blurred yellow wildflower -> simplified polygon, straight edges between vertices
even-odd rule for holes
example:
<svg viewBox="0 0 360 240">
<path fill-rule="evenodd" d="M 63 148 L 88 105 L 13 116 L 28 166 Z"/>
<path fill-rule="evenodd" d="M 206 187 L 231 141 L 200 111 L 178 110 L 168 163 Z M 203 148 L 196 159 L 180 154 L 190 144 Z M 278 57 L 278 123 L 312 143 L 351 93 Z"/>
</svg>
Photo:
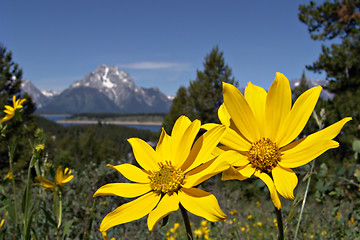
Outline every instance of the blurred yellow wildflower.
<svg viewBox="0 0 360 240">
<path fill-rule="evenodd" d="M 41 176 L 36 177 L 34 178 L 40 182 L 35 184 L 43 188 L 54 191 L 55 186 L 57 186 L 61 187 L 66 183 L 67 183 L 73 179 L 73 175 L 71 175 L 71 170 L 70 170 L 67 168 L 66 167 L 63 173 L 62 169 L 62 165 L 58 166 L 56 173 L 55 182 L 53 182 Z"/>
<path fill-rule="evenodd" d="M 12 180 L 13 176 L 11 172 L 10 171 L 6 174 L 5 179 L 7 179 Z"/>
<path fill-rule="evenodd" d="M 16 97 L 14 94 L 13 99 L 13 107 L 9 105 L 5 105 L 5 109 L 4 111 L 6 114 L 6 116 L 1 119 L 0 122 L 1 123 L 2 123 L 11 119 L 15 116 L 15 112 L 18 108 L 19 109 L 23 108 L 22 104 L 27 100 L 25 99 L 17 99 L 16 101 Z"/>
<path fill-rule="evenodd" d="M 228 155 L 229 159 L 237 160 L 231 168 L 223 172 L 222 180 L 245 180 L 253 175 L 261 179 L 267 186 L 270 192 L 270 196 L 276 208 L 281 210 L 282 206 L 279 194 L 288 199 L 294 200 L 293 191 L 298 182 L 298 178 L 291 168 L 303 166 L 329 149 L 338 147 L 339 143 L 333 140 L 339 133 L 344 125 L 353 118 L 348 117 L 322 130 L 301 139 L 293 141 L 301 133 L 312 113 L 322 90 L 321 86 L 314 87 L 301 94 L 292 107 L 292 95 L 289 81 L 283 74 L 278 73 L 267 94 L 264 89 L 249 82 L 245 90 L 245 97 L 235 86 L 223 82 L 223 96 L 224 102 L 218 110 L 218 116 L 222 124 L 227 127 L 226 133 L 220 142 L 225 145 L 213 153 L 220 154 L 224 151 L 230 151 L 233 155 Z M 219 125 L 211 123 L 202 127 L 209 130 Z"/>
<path fill-rule="evenodd" d="M 352 216 L 348 222 L 350 226 L 351 225 L 354 223 L 354 218 Z"/>
<path fill-rule="evenodd" d="M 237 212 L 237 210 L 235 209 L 231 211 L 230 212 L 231 215 L 235 215 Z"/>
<path fill-rule="evenodd" d="M 103 231 L 101 232 L 103 240 L 108 240 L 107 232 L 105 231 Z"/>
<path fill-rule="evenodd" d="M 173 227 L 175 230 L 179 228 L 180 224 L 176 222 L 175 224 L 174 222 L 174 227 Z"/>
<path fill-rule="evenodd" d="M 262 222 L 257 222 L 258 227 L 259 226 L 262 226 Z"/>
<path fill-rule="evenodd" d="M 336 212 L 336 218 L 338 219 L 342 218 L 340 217 L 342 216 L 340 212 Z"/>
<path fill-rule="evenodd" d="M 247 216 L 247 219 L 252 219 L 253 216 L 250 214 Z"/>
<path fill-rule="evenodd" d="M 1 229 L 4 224 L 5 220 L 5 219 L 2 219 L 0 223 L 0 227 Z"/>
<path fill-rule="evenodd" d="M 44 150 L 45 145 L 43 144 L 39 144 L 35 147 L 35 151 L 40 151 Z"/>
<path fill-rule="evenodd" d="M 122 205 L 104 217 L 100 227 L 100 231 L 105 231 L 114 226 L 136 220 L 148 215 L 147 224 L 151 232 L 157 223 L 172 212 L 178 210 L 180 203 L 187 211 L 211 221 L 217 221 L 226 219 L 226 215 L 222 211 L 215 196 L 195 187 L 209 178 L 229 168 L 230 164 L 221 157 L 215 158 L 211 153 L 216 147 L 225 131 L 225 126 L 220 126 L 212 129 L 201 136 L 193 143 L 202 125 L 198 119 L 192 122 L 185 116 L 181 116 L 176 121 L 170 137 L 163 129 L 155 150 L 143 140 L 136 138 L 127 139 L 132 147 L 136 161 L 142 168 L 129 164 L 123 164 L 115 166 L 107 165 L 120 173 L 134 183 L 112 183 L 104 185 L 95 192 L 94 197 L 108 195 L 130 198 L 138 197 L 137 199 Z"/>
<path fill-rule="evenodd" d="M 205 225 L 201 225 L 203 226 L 199 228 L 195 230 L 194 229 L 194 234 L 196 238 L 199 238 L 203 236 L 204 238 L 204 239 L 208 240 L 209 239 L 209 235 L 210 229 L 208 229 L 207 225 L 208 225 L 206 221 Z"/>
</svg>

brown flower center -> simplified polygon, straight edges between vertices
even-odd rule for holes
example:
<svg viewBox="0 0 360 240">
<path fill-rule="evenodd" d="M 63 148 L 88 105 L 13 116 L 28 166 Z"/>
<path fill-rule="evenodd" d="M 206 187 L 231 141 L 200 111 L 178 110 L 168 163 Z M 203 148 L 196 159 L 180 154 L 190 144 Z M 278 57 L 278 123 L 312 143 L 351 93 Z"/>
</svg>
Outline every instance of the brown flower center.
<svg viewBox="0 0 360 240">
<path fill-rule="evenodd" d="M 248 160 L 251 162 L 252 166 L 261 171 L 270 173 L 273 168 L 277 165 L 280 160 L 281 153 L 276 145 L 276 143 L 273 143 L 270 139 L 266 138 L 267 139 L 263 138 L 262 139 L 256 142 L 252 143 L 251 147 L 247 154 L 248 154 Z"/>
<path fill-rule="evenodd" d="M 181 169 L 177 169 L 173 166 L 169 165 L 160 164 L 160 170 L 151 174 L 149 177 L 150 179 L 150 184 L 153 191 L 155 191 L 163 193 L 174 192 L 178 190 L 179 190 L 180 186 L 182 183 L 185 177 L 185 175 Z"/>
</svg>

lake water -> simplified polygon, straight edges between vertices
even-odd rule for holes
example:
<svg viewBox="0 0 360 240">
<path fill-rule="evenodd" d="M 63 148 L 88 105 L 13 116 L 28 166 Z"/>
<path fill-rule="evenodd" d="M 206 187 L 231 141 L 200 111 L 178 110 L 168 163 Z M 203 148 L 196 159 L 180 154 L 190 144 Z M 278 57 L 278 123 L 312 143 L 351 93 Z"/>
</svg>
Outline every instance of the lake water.
<svg viewBox="0 0 360 240">
<path fill-rule="evenodd" d="M 128 127 L 133 128 L 145 130 L 149 130 L 153 132 L 157 132 L 161 130 L 161 126 L 155 125 L 133 125 L 123 124 L 119 124 L 119 125 Z M 47 119 L 55 122 L 66 118 L 72 116 L 70 115 L 49 115 L 45 114 L 41 116 Z M 59 123 L 64 126 L 79 125 L 83 125 L 88 123 Z"/>
</svg>

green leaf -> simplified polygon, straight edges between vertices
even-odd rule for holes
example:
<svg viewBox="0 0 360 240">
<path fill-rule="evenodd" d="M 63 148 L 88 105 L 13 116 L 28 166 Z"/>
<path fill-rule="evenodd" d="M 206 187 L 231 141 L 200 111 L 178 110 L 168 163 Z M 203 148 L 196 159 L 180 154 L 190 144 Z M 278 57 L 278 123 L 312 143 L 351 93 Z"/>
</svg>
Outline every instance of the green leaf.
<svg viewBox="0 0 360 240">
<path fill-rule="evenodd" d="M 60 192 L 59 192 L 55 189 L 53 196 L 53 209 L 55 216 L 57 220 L 57 227 L 58 229 L 61 225 L 62 213 L 62 204 Z"/>
<path fill-rule="evenodd" d="M 318 175 L 319 177 L 323 177 L 326 176 L 326 175 L 328 171 L 327 165 L 324 163 L 323 162 L 320 166 L 320 171 L 319 169 Z"/>
<path fill-rule="evenodd" d="M 36 211 L 37 213 L 37 209 L 32 209 L 32 210 L 30 214 L 29 218 L 25 223 L 25 240 L 30 240 L 31 238 L 30 232 L 31 228 L 32 219 L 35 213 Z"/>
<path fill-rule="evenodd" d="M 360 153 L 360 140 L 356 139 L 355 139 L 352 144 L 352 147 L 355 153 L 354 152 L 354 157 L 357 161 L 358 158 L 358 154 Z"/>
<path fill-rule="evenodd" d="M 4 201 L 3 199 L 4 209 L 5 207 L 7 212 L 8 212 L 10 218 L 14 223 L 16 220 L 16 215 L 15 211 L 14 202 L 7 198 Z"/>
<path fill-rule="evenodd" d="M 43 210 L 43 211 L 47 220 L 56 228 L 57 226 L 56 221 L 55 221 L 53 217 L 52 219 L 51 213 L 48 211 L 43 207 L 40 208 Z"/>
<path fill-rule="evenodd" d="M 65 239 L 66 235 L 67 235 L 74 220 L 71 220 L 67 222 L 66 223 L 64 226 L 63 233 L 63 239 Z"/>
</svg>

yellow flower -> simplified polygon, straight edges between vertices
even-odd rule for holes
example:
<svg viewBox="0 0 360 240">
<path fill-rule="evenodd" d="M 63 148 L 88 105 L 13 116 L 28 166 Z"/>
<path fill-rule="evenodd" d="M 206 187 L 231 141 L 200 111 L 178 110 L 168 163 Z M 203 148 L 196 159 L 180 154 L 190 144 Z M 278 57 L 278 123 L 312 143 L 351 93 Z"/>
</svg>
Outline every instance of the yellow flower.
<svg viewBox="0 0 360 240">
<path fill-rule="evenodd" d="M 5 179 L 7 179 L 12 180 L 13 176 L 11 172 L 10 171 L 6 174 Z"/>
<path fill-rule="evenodd" d="M 66 183 L 72 180 L 73 179 L 73 175 L 71 175 L 71 170 L 70 170 L 67 168 L 66 167 L 63 173 L 62 169 L 62 165 L 58 166 L 56 173 L 55 182 L 53 182 L 41 176 L 36 177 L 34 178 L 40 182 L 40 184 L 37 183 L 35 184 L 46 189 L 50 190 L 54 190 L 55 186 L 59 186 L 61 187 Z"/>
<path fill-rule="evenodd" d="M 194 230 L 195 239 L 196 238 L 200 238 L 203 234 L 204 233 L 200 230 L 202 229 L 198 229 Z"/>
<path fill-rule="evenodd" d="M 180 224 L 176 222 L 175 224 L 174 222 L 174 227 L 173 227 L 175 230 L 179 228 Z"/>
<path fill-rule="evenodd" d="M 2 219 L 0 223 L 0 227 L 1 229 L 4 224 L 5 219 Z"/>
<path fill-rule="evenodd" d="M 101 233 L 103 240 L 108 240 L 107 232 L 106 231 L 102 231 Z"/>
<path fill-rule="evenodd" d="M 123 164 L 115 166 L 107 165 L 120 173 L 134 183 L 111 183 L 103 186 L 95 192 L 94 197 L 108 195 L 130 198 L 138 197 L 137 199 L 122 205 L 104 217 L 100 227 L 100 231 L 105 231 L 114 226 L 136 220 L 148 215 L 147 223 L 150 232 L 158 222 L 172 212 L 178 210 L 180 203 L 187 211 L 211 221 L 225 220 L 226 216 L 220 208 L 214 195 L 194 187 L 216 174 L 229 168 L 229 163 L 221 158 L 215 158 L 211 153 L 215 148 L 225 131 L 225 126 L 220 126 L 206 132 L 193 143 L 202 125 L 198 119 L 192 122 L 185 116 L 180 116 L 176 122 L 170 137 L 163 129 L 155 150 L 143 140 L 136 138 L 127 139 L 133 149 L 135 159 L 142 169 L 130 164 Z"/>
<path fill-rule="evenodd" d="M 8 105 L 5 105 L 5 109 L 4 111 L 6 114 L 7 115 L 0 120 L 0 123 L 2 123 L 11 119 L 15 116 L 15 113 L 16 109 L 20 109 L 23 108 L 22 103 L 26 101 L 26 99 L 20 99 L 16 100 L 16 96 L 14 94 L 13 99 L 13 107 Z"/>
<path fill-rule="evenodd" d="M 44 150 L 45 145 L 43 144 L 39 144 L 35 147 L 35 151 L 40 151 Z"/>
<path fill-rule="evenodd" d="M 236 162 L 233 166 L 223 173 L 222 180 L 229 180 L 233 179 L 244 180 L 253 175 L 261 179 L 268 187 L 272 201 L 277 209 L 281 209 L 282 205 L 279 194 L 288 199 L 294 200 L 293 191 L 297 184 L 298 178 L 291 168 L 295 168 L 306 164 L 329 149 L 338 147 L 339 143 L 331 139 L 336 137 L 342 128 L 351 118 L 346 118 L 322 130 L 301 139 L 292 142 L 302 131 L 311 115 L 319 97 L 322 87 L 318 86 L 308 90 L 301 95 L 292 106 L 292 94 L 288 79 L 282 73 L 278 73 L 267 94 L 264 89 L 249 82 L 245 90 L 245 97 L 235 86 L 223 82 L 223 92 L 224 104 L 218 109 L 218 115 L 221 123 L 227 127 L 226 133 L 220 142 L 225 145 L 213 153 L 220 154 L 223 149 L 233 153 L 227 157 Z M 218 124 L 207 124 L 202 127 L 209 130 Z"/>
<path fill-rule="evenodd" d="M 235 215 L 237 212 L 237 210 L 235 209 L 233 210 L 231 210 L 230 213 L 231 215 Z"/>
</svg>

